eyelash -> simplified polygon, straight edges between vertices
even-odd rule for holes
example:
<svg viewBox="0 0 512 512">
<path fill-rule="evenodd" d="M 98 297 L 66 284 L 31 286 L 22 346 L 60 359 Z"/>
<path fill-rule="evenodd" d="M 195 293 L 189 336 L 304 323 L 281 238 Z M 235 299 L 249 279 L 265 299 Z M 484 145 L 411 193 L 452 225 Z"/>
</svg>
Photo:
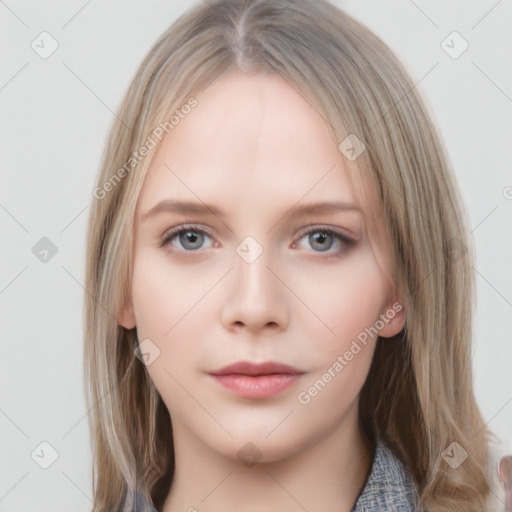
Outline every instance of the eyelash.
<svg viewBox="0 0 512 512">
<path fill-rule="evenodd" d="M 298 239 L 299 240 L 312 233 L 319 233 L 331 235 L 343 245 L 332 253 L 330 249 L 325 252 L 326 256 L 322 256 L 327 259 L 335 258 L 339 257 L 358 243 L 353 239 L 339 232 L 329 228 L 314 226 L 309 226 L 301 235 Z M 172 240 L 183 233 L 192 232 L 211 236 L 210 234 L 199 226 L 190 224 L 192 225 L 183 225 L 172 228 L 165 233 L 158 247 L 163 247 L 170 244 Z M 199 251 L 199 249 L 195 250 L 188 250 L 178 251 L 185 254 L 186 257 L 194 257 Z M 322 255 L 323 251 L 312 251 Z"/>
</svg>

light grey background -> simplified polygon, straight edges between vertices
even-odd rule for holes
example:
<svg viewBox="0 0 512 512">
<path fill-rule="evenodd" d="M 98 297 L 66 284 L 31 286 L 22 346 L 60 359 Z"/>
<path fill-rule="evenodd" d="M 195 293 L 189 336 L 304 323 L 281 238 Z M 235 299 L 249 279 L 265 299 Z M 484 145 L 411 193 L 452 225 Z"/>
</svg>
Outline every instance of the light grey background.
<svg viewBox="0 0 512 512">
<path fill-rule="evenodd" d="M 139 63 L 159 35 L 183 12 L 197 2 L 153 0 L 149 2 L 122 1 L 0 0 L 0 220 L 2 239 L 0 274 L 0 314 L 2 331 L 0 369 L 0 512 L 30 512 L 87 511 L 91 509 L 89 437 L 82 385 L 82 308 L 86 222 L 95 179 L 106 134 L 118 105 Z M 512 257 L 512 176 L 509 152 L 512 139 L 511 0 L 434 0 L 341 0 L 336 2 L 382 37 L 398 54 L 427 98 L 446 143 L 468 207 L 478 255 L 476 264 L 478 295 L 473 349 L 476 393 L 483 414 L 491 429 L 503 440 L 502 453 L 512 453 L 512 273 L 509 267 Z M 49 32 L 60 46 L 48 59 L 42 59 L 30 46 L 43 30 Z M 454 60 L 440 45 L 455 30 L 470 44 L 468 50 Z M 44 264 L 31 251 L 42 237 L 48 237 L 59 251 Z M 30 457 L 35 448 L 41 462 L 51 451 L 38 445 L 45 440 L 58 452 L 58 459 L 47 469 L 43 469 Z"/>
</svg>

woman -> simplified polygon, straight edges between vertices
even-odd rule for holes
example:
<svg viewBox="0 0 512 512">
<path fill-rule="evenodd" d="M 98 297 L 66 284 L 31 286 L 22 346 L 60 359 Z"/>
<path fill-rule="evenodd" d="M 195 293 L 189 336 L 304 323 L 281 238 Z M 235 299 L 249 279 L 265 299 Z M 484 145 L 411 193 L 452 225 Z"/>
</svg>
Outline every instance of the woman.
<svg viewBox="0 0 512 512">
<path fill-rule="evenodd" d="M 473 395 L 470 353 L 473 290 L 472 253 L 464 209 L 440 141 L 414 86 L 393 54 L 375 35 L 326 1 L 220 0 L 199 6 L 181 17 L 159 40 L 140 67 L 123 102 L 109 138 L 89 220 L 85 310 L 85 370 L 92 428 L 94 457 L 94 510 L 244 510 L 385 510 L 488 511 L 490 433 L 486 428 Z"/>
</svg>

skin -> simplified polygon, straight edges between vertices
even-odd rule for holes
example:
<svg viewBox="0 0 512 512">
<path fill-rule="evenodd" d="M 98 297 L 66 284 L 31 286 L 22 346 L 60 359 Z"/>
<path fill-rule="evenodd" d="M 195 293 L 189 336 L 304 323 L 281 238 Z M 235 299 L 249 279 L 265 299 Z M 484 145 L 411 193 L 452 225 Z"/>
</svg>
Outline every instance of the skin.
<svg viewBox="0 0 512 512">
<path fill-rule="evenodd" d="M 177 471 L 162 512 L 193 511 L 291 512 L 307 510 L 350 511 L 371 464 L 369 444 L 357 425 L 358 396 L 368 373 L 377 338 L 373 338 L 308 404 L 298 402 L 298 395 L 317 381 L 350 346 L 360 332 L 371 326 L 399 300 L 388 277 L 391 263 L 387 241 L 369 237 L 365 219 L 371 204 L 352 210 L 301 217 L 287 214 L 294 205 L 331 200 L 356 204 L 344 167 L 344 157 L 320 115 L 283 79 L 268 75 L 251 75 L 240 72 L 220 78 L 197 96 L 198 105 L 164 140 L 157 150 L 139 197 L 136 210 L 132 294 L 117 320 L 128 330 L 136 325 L 139 341 L 150 339 L 161 353 L 146 369 L 170 412 L 173 428 Z M 281 362 L 305 371 L 292 386 L 268 399 L 241 398 L 214 381 L 208 373 L 240 360 Z M 213 204 L 226 210 L 226 217 L 165 211 L 143 218 L 157 204 L 168 198 Z M 329 235 L 322 245 L 303 231 L 306 226 L 330 227 L 356 241 L 352 247 Z M 177 235 L 165 245 L 159 245 L 171 227 L 193 223 L 208 232 L 193 239 Z M 248 264 L 235 249 L 250 234 L 264 251 Z M 236 454 L 250 441 L 262 456 L 255 465 L 244 464 Z M 403 328 L 403 310 L 379 330 L 382 337 L 393 336 Z"/>
</svg>

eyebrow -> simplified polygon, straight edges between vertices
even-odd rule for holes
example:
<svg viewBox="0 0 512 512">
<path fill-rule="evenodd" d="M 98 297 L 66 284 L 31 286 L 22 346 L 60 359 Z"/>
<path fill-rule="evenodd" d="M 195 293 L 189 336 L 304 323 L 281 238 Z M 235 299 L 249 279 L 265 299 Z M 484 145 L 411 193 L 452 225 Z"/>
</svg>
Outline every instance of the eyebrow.
<svg viewBox="0 0 512 512">
<path fill-rule="evenodd" d="M 201 202 L 193 202 L 167 199 L 158 203 L 148 211 L 141 216 L 141 223 L 149 218 L 165 212 L 170 213 L 177 213 L 207 216 L 216 216 L 220 218 L 226 218 L 229 214 L 222 208 L 214 205 Z M 336 201 L 322 201 L 324 202 L 310 203 L 294 206 L 288 210 L 287 215 L 301 216 L 316 215 L 325 215 L 335 213 L 341 211 L 357 211 L 362 213 L 361 209 L 354 204 Z"/>
</svg>

